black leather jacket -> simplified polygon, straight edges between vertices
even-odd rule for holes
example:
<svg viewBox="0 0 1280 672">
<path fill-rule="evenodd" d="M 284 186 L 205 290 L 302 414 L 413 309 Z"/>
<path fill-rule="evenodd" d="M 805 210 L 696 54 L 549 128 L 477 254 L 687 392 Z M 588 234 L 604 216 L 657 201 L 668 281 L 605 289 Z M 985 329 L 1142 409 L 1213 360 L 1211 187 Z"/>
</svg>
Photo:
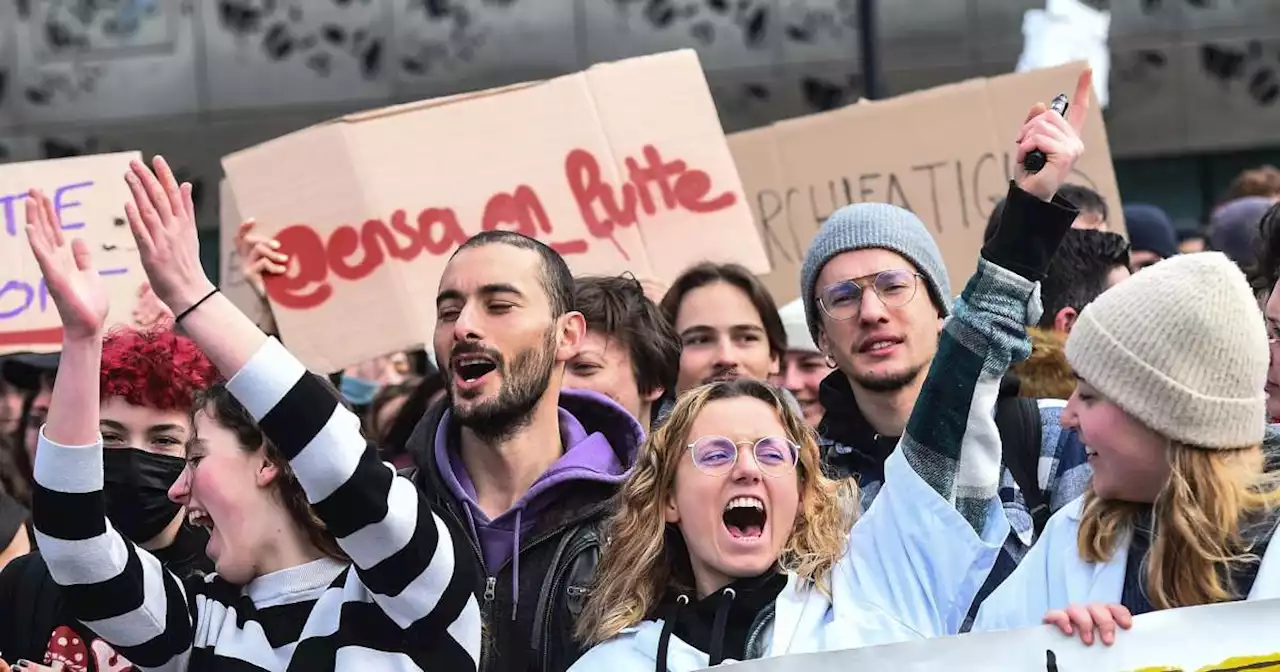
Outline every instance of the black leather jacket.
<svg viewBox="0 0 1280 672">
<path fill-rule="evenodd" d="M 475 591 L 483 612 L 485 627 L 481 671 L 488 672 L 565 671 L 585 652 L 573 635 L 574 625 L 584 606 L 601 554 L 603 524 L 611 511 L 616 487 L 601 483 L 584 483 L 566 491 L 553 511 L 545 512 L 520 544 L 518 568 L 519 591 L 513 592 L 515 566 L 509 559 L 495 575 L 488 572 L 474 536 L 458 542 L 471 544 L 481 580 Z M 431 406 L 407 443 L 417 466 L 401 470 L 427 495 L 439 515 L 451 516 L 461 529 L 471 530 L 462 504 L 456 501 L 443 481 L 434 455 L 433 444 L 435 434 L 447 404 L 442 402 Z"/>
</svg>

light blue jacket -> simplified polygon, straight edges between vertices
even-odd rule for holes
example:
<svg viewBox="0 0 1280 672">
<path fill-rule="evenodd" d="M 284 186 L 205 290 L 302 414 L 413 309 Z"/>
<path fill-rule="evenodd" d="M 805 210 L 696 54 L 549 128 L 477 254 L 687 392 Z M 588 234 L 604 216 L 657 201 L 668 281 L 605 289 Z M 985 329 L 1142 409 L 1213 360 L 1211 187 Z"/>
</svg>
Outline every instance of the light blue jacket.
<svg viewBox="0 0 1280 672">
<path fill-rule="evenodd" d="M 1001 474 L 1000 441 L 993 414 L 1001 379 L 1012 358 L 1026 356 L 1030 348 L 1023 325 L 1034 322 L 1039 306 L 1033 282 L 980 259 L 978 271 L 970 281 L 940 339 L 939 349 L 897 450 L 887 459 L 885 483 L 868 512 L 852 528 L 845 553 L 832 569 L 830 596 L 792 576 L 775 603 L 775 619 L 765 634 L 764 657 L 869 646 L 956 634 L 1011 529 L 997 492 Z M 647 620 L 588 651 L 570 670 L 621 672 L 650 672 L 656 667 L 663 620 Z M 708 665 L 708 655 L 672 635 L 665 666 L 669 672 L 700 670 Z"/>
</svg>

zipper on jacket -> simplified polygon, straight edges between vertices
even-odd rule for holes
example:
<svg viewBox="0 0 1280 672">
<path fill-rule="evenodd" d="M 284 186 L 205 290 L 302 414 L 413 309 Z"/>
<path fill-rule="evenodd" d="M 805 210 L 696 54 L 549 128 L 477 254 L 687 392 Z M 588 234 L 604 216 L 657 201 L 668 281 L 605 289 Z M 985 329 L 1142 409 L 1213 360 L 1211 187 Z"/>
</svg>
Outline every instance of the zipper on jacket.
<svg viewBox="0 0 1280 672">
<path fill-rule="evenodd" d="M 551 629 L 558 592 L 562 583 L 569 571 L 574 559 L 592 546 L 599 546 L 599 542 L 587 540 L 579 543 L 569 548 L 563 557 L 568 559 L 560 569 L 553 566 L 552 571 L 557 572 L 552 581 L 542 627 L 543 636 L 542 643 L 542 670 L 549 670 L 551 666 L 550 640 L 551 634 Z M 569 586 L 570 590 L 576 588 L 584 594 L 589 591 L 585 587 Z"/>
<path fill-rule="evenodd" d="M 485 591 L 483 597 L 486 606 L 494 600 L 496 595 L 496 588 L 497 578 L 492 576 L 487 578 Z"/>
<path fill-rule="evenodd" d="M 776 614 L 776 601 L 767 605 L 758 615 L 749 632 L 744 648 L 744 656 L 752 658 L 759 638 L 767 628 L 769 624 L 773 622 Z"/>
</svg>

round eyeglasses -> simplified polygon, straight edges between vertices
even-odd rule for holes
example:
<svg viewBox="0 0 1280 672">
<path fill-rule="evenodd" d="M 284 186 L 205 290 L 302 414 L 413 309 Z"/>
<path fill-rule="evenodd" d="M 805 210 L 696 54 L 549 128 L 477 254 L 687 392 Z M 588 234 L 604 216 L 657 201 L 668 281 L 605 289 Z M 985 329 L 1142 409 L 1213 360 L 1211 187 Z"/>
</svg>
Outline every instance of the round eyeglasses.
<svg viewBox="0 0 1280 672">
<path fill-rule="evenodd" d="M 867 288 L 871 288 L 883 304 L 888 307 L 901 307 L 913 299 L 918 289 L 920 274 L 905 269 L 895 269 L 881 272 L 872 276 L 841 281 L 824 287 L 819 294 L 818 303 L 827 315 L 836 320 L 847 320 L 856 317 L 859 313 L 863 296 Z"/>
<path fill-rule="evenodd" d="M 769 436 L 761 438 L 753 443 L 749 441 L 735 442 L 725 437 L 711 435 L 702 437 L 688 445 L 695 465 L 702 472 L 711 476 L 722 476 L 729 473 L 735 466 L 739 456 L 739 446 L 746 445 L 752 447 L 752 454 L 761 471 L 766 475 L 772 477 L 784 476 L 794 471 L 798 459 L 799 445 L 783 437 Z"/>
</svg>

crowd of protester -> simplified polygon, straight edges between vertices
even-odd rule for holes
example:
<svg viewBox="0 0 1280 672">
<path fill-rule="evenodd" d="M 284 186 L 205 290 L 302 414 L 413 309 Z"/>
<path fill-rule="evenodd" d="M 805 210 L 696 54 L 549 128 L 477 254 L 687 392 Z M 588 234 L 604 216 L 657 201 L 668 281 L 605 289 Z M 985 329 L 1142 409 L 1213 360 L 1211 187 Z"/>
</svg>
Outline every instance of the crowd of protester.
<svg viewBox="0 0 1280 672">
<path fill-rule="evenodd" d="M 1200 231 L 1179 233 L 1160 208 L 1136 203 L 1122 208 L 1128 238 L 1111 230 L 1112 203 L 1067 179 L 1081 153 L 1089 77 L 1084 75 L 1066 118 L 1036 105 L 1017 136 L 1019 161 L 1034 149 L 1047 155 L 1044 169 L 1019 173 L 989 219 L 976 272 L 957 295 L 935 239 L 910 210 L 860 202 L 832 213 L 811 242 L 800 270 L 798 299 L 779 307 L 764 284 L 741 265 L 701 262 L 664 286 L 630 276 L 574 278 L 562 257 L 538 241 L 505 230 L 476 234 L 447 260 L 434 301 L 438 320 L 428 350 L 386 355 L 326 377 L 308 372 L 274 333 L 263 277 L 288 272 L 289 256 L 247 222 L 237 236 L 246 279 L 264 301 L 249 317 L 215 289 L 201 267 L 189 184 L 179 184 L 163 159 L 131 167 L 126 216 L 163 320 L 150 328 L 106 327 L 107 299 L 85 244 L 65 238 L 50 199 L 34 190 L 26 201 L 27 235 L 65 329 L 61 353 L 8 355 L 0 370 L 0 657 L 25 669 L 106 670 L 695 670 L 729 661 L 857 647 L 1048 623 L 1088 644 L 1114 642 L 1144 612 L 1280 595 L 1280 561 L 1267 551 L 1280 514 L 1280 362 L 1280 170 L 1268 166 L 1242 174 Z"/>
</svg>

